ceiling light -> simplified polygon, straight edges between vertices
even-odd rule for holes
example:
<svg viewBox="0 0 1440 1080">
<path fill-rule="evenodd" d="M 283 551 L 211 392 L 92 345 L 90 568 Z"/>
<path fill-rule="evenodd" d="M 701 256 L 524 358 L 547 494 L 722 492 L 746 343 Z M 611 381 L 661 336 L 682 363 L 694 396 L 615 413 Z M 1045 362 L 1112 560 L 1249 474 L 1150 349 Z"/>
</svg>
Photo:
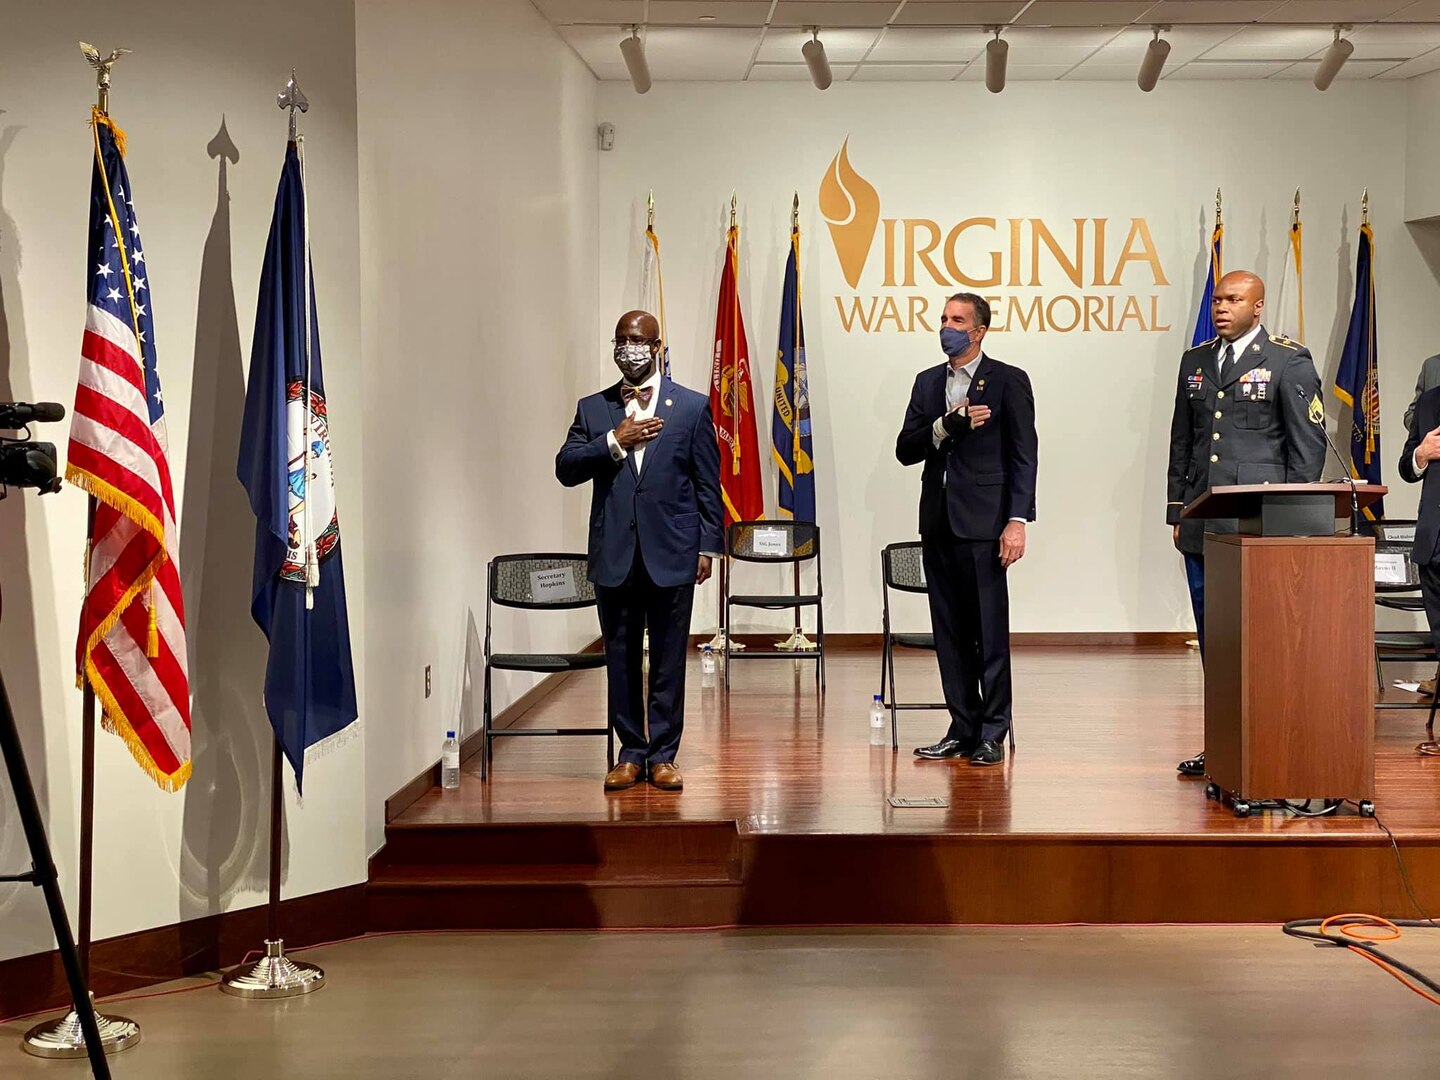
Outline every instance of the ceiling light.
<svg viewBox="0 0 1440 1080">
<path fill-rule="evenodd" d="M 818 38 L 818 27 L 811 27 L 812 39 L 804 43 L 801 50 L 808 68 L 814 86 L 821 91 L 829 88 L 832 82 L 832 71 L 823 45 Z"/>
<path fill-rule="evenodd" d="M 1349 30 L 1349 25 L 1335 25 L 1335 39 L 1321 60 L 1315 73 L 1313 83 L 1317 90 L 1325 91 L 1329 87 L 1354 51 L 1354 45 L 1350 40 L 1340 37 L 1342 30 Z"/>
<path fill-rule="evenodd" d="M 1006 81 L 1006 70 L 1009 46 L 1007 41 L 1000 38 L 1000 27 L 992 27 L 995 37 L 986 47 L 985 82 L 989 92 L 998 94 L 1004 89 Z"/>
<path fill-rule="evenodd" d="M 1137 84 L 1142 91 L 1151 92 L 1157 84 L 1171 49 L 1170 42 L 1160 37 L 1161 32 L 1170 30 L 1169 26 L 1153 26 L 1154 37 L 1147 47 L 1137 78 Z"/>
<path fill-rule="evenodd" d="M 642 42 L 638 35 L 638 27 L 632 27 L 632 36 L 621 41 L 620 49 L 636 93 L 644 94 L 651 88 L 652 82 Z"/>
</svg>

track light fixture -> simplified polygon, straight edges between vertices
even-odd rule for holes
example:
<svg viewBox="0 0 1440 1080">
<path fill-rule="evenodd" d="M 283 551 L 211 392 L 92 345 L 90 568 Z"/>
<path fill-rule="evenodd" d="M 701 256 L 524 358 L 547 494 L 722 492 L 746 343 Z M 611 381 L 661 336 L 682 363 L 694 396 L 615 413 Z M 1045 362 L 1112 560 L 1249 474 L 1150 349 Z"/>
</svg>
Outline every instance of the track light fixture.
<svg viewBox="0 0 1440 1080">
<path fill-rule="evenodd" d="M 1009 44 L 1000 37 L 1001 26 L 987 28 L 996 36 L 986 45 L 985 81 L 988 91 L 998 94 L 1003 90 L 1006 84 L 1006 72 Z"/>
<path fill-rule="evenodd" d="M 1157 84 L 1172 47 L 1168 41 L 1159 35 L 1170 30 L 1169 26 L 1152 26 L 1154 37 L 1147 47 L 1137 78 L 1137 84 L 1142 91 L 1151 93 Z"/>
<path fill-rule="evenodd" d="M 1353 42 L 1340 36 L 1343 31 L 1351 29 L 1348 25 L 1338 24 L 1334 27 L 1335 39 L 1321 60 L 1315 73 L 1313 83 L 1317 90 L 1323 91 L 1329 88 L 1341 69 L 1353 53 L 1354 49 Z"/>
<path fill-rule="evenodd" d="M 827 90 L 832 82 L 832 73 L 823 43 L 818 39 L 818 26 L 809 28 L 813 35 L 811 40 L 804 43 L 801 50 L 809 71 L 812 82 L 817 90 Z"/>
<path fill-rule="evenodd" d="M 638 35 L 638 26 L 631 26 L 631 37 L 621 40 L 620 49 L 636 93 L 645 94 L 651 87 L 652 83 L 643 43 Z"/>
</svg>

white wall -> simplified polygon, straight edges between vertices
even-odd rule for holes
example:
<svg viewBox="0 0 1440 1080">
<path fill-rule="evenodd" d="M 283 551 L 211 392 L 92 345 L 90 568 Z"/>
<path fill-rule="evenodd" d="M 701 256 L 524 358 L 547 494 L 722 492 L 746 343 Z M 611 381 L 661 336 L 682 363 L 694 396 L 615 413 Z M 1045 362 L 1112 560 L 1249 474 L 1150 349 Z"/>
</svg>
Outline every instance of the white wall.
<svg viewBox="0 0 1440 1080">
<path fill-rule="evenodd" d="M 473 730 L 479 722 L 487 559 L 504 551 L 584 549 L 583 496 L 562 494 L 552 464 L 572 416 L 578 389 L 608 379 L 605 352 L 593 339 L 598 268 L 595 256 L 596 171 L 594 78 L 525 0 L 358 0 L 357 20 L 360 132 L 362 331 L 365 397 L 366 546 L 370 630 L 365 662 L 369 708 L 384 720 L 367 731 L 367 839 L 372 851 L 382 842 L 383 799 L 436 758 L 446 727 Z M 574 618 L 501 619 L 496 649 L 574 648 L 599 635 L 593 610 Z M 534 683 L 533 677 L 496 677 L 497 711 Z M 434 695 L 424 700 L 425 665 L 433 666 Z"/>
<path fill-rule="evenodd" d="M 1440 217 L 1440 71 L 1407 81 L 1408 111 L 1406 177 L 1406 219 L 1412 221 Z"/>
<path fill-rule="evenodd" d="M 1131 293 L 1155 297 L 1165 333 L 1009 332 L 987 339 L 988 352 L 1028 370 L 1035 385 L 1040 435 L 1039 521 L 1030 529 L 1027 559 L 1011 576 L 1013 626 L 1021 631 L 1156 631 L 1191 625 L 1182 571 L 1164 520 L 1168 427 L 1179 355 L 1190 341 L 1216 187 L 1225 189 L 1227 268 L 1249 267 L 1278 284 L 1293 190 L 1303 187 L 1307 333 L 1327 388 L 1332 382 L 1351 301 L 1360 194 L 1368 186 L 1377 241 L 1385 474 L 1391 481 L 1403 437 L 1400 422 L 1418 364 L 1440 337 L 1436 280 L 1404 225 L 1407 91 L 1401 84 L 1339 84 L 1323 95 L 1299 83 L 1173 84 L 1145 96 L 1129 84 L 1013 84 L 997 98 L 975 84 L 837 84 L 824 94 L 800 84 L 659 84 L 643 98 L 624 84 L 602 83 L 597 118 L 617 125 L 615 150 L 600 156 L 600 255 L 599 340 L 613 315 L 636 302 L 645 192 L 655 189 L 674 368 L 679 382 L 706 387 L 726 211 L 732 189 L 739 193 L 743 234 L 741 291 L 755 364 L 761 445 L 768 448 L 775 347 L 791 193 L 802 198 L 802 262 L 821 524 L 826 534 L 827 629 L 871 632 L 880 626 L 876 552 L 884 543 L 915 536 L 920 471 L 898 466 L 892 452 L 915 372 L 942 359 L 932 333 L 843 333 L 833 296 L 850 294 L 816 201 L 821 178 L 847 136 L 852 164 L 879 192 L 882 217 L 934 219 L 944 229 L 972 215 L 1001 218 L 996 247 L 1009 253 L 1005 219 L 1040 217 L 1065 241 L 1072 217 L 1109 218 L 1108 259 L 1116 259 L 1132 216 L 1146 218 L 1170 285 L 1156 288 L 1144 266 L 1131 266 L 1120 289 L 1074 288 L 1045 254 L 1040 288 L 986 288 L 987 294 Z M 949 289 L 921 275 L 915 288 L 880 289 L 883 237 L 877 236 L 858 291 L 867 295 L 925 296 L 933 314 Z M 961 250 L 961 268 L 988 267 L 988 244 L 971 232 Z M 713 588 L 697 603 L 696 628 L 713 625 Z M 1412 490 L 1391 498 L 1392 515 L 1414 507 Z M 774 468 L 766 471 L 767 506 L 774 507 Z"/>
<path fill-rule="evenodd" d="M 356 655 L 364 656 L 366 616 L 361 477 L 353 10 L 349 0 L 260 0 L 242 5 L 181 5 L 161 0 L 136 0 L 122 5 L 78 0 L 63 4 L 30 4 L 5 19 L 0 98 L 0 399 L 73 401 L 87 280 L 86 231 L 92 156 L 88 120 L 95 79 L 76 48 L 77 38 L 136 50 L 116 65 L 111 112 L 129 134 L 128 164 L 147 255 L 181 529 L 181 566 L 188 607 L 195 756 L 195 776 L 180 795 L 163 794 L 139 769 L 118 739 L 98 736 L 94 934 L 104 937 L 258 903 L 265 895 L 270 730 L 261 703 L 265 643 L 248 614 L 254 522 L 233 471 L 262 256 L 284 149 L 285 121 L 274 100 L 293 65 L 313 106 L 305 121 L 319 312 L 324 343 Z M 73 918 L 78 844 L 80 697 L 74 686 L 74 643 L 80 599 L 85 500 L 77 488 L 42 498 L 14 491 L 0 507 L 0 581 L 5 599 L 0 655 Z M 303 809 L 290 788 L 285 894 L 304 894 L 364 880 L 363 751 L 358 739 L 309 769 Z M 38 889 L 0 885 L 0 958 L 48 949 L 54 943 Z M 8 785 L 0 781 L 0 867 L 13 872 L 29 863 Z M 67 423 L 35 431 L 64 448 Z M 222 123 L 239 161 L 221 163 Z"/>
</svg>

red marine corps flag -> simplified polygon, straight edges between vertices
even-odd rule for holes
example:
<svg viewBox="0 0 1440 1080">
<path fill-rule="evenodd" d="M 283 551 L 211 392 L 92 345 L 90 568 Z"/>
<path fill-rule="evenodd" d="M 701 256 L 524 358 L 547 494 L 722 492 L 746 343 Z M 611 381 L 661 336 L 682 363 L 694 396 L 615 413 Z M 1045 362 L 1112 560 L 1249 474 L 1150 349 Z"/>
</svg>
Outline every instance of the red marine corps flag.
<svg viewBox="0 0 1440 1080">
<path fill-rule="evenodd" d="M 738 293 L 738 228 L 735 222 L 735 205 L 732 197 L 731 222 L 727 237 L 727 250 L 720 286 L 710 391 L 710 408 L 719 443 L 721 488 L 726 525 L 739 521 L 758 520 L 764 518 L 764 502 L 752 388 L 752 376 L 746 335 Z"/>
</svg>

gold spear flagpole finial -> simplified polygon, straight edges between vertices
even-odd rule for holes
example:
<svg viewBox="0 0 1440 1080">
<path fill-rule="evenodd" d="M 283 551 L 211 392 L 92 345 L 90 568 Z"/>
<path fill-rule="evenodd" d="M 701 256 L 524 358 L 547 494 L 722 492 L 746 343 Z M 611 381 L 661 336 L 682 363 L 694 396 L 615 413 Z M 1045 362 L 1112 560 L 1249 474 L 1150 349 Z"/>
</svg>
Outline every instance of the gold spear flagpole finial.
<svg viewBox="0 0 1440 1080">
<path fill-rule="evenodd" d="M 792 204 L 792 214 L 791 218 L 792 230 L 798 229 L 799 211 L 799 207 L 798 190 L 794 194 Z"/>
<path fill-rule="evenodd" d="M 655 213 L 655 200 L 652 188 L 648 193 L 647 204 L 647 230 L 653 230 L 654 217 Z"/>
<path fill-rule="evenodd" d="M 114 49 L 108 57 L 102 58 L 98 50 L 88 43 L 81 40 L 78 44 L 83 55 L 97 73 L 97 87 L 98 93 L 97 108 L 102 115 L 108 115 L 109 94 L 111 82 L 111 70 L 115 62 L 124 55 L 129 54 L 132 50 L 121 48 Z"/>
<path fill-rule="evenodd" d="M 1292 211 L 1292 225 L 1298 223 L 1300 219 L 1301 195 L 1298 186 L 1294 195 Z"/>
<path fill-rule="evenodd" d="M 730 202 L 730 227 L 733 228 L 736 226 L 737 214 L 737 199 L 735 191 L 732 188 L 732 196 Z"/>
<path fill-rule="evenodd" d="M 1222 220 L 1222 198 L 1221 189 L 1217 187 L 1215 203 L 1215 221 L 1217 226 L 1221 224 Z"/>
<path fill-rule="evenodd" d="M 1369 225 L 1369 204 L 1368 187 L 1362 192 L 1362 225 Z"/>
</svg>

